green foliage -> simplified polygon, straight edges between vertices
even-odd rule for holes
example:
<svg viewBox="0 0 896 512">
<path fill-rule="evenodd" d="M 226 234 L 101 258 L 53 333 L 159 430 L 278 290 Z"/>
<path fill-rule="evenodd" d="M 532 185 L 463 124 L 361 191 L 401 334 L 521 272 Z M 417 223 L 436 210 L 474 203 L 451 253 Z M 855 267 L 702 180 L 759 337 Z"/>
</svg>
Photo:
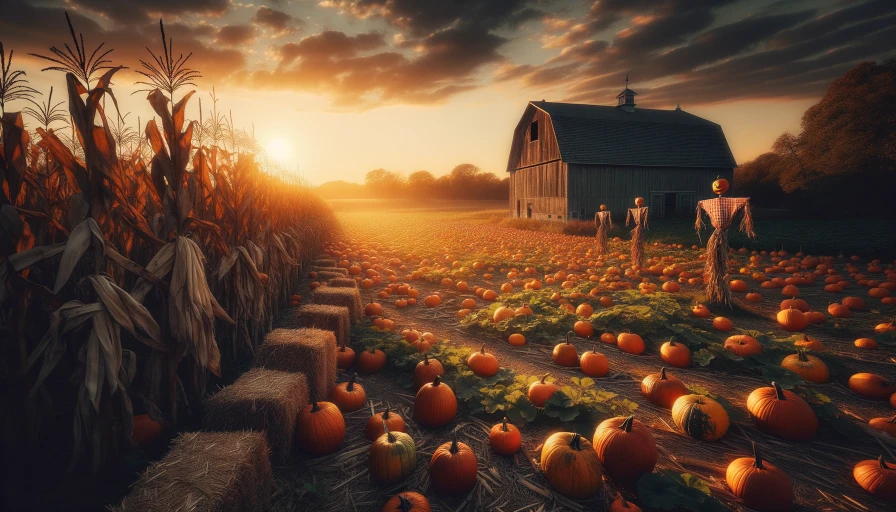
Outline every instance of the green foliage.
<svg viewBox="0 0 896 512">
<path fill-rule="evenodd" d="M 695 512 L 710 512 L 725 511 L 730 510 L 712 496 L 707 482 L 688 473 L 677 473 L 669 470 L 647 474 L 641 477 L 637 484 L 638 497 L 646 507 L 664 510 L 679 510 Z"/>
</svg>

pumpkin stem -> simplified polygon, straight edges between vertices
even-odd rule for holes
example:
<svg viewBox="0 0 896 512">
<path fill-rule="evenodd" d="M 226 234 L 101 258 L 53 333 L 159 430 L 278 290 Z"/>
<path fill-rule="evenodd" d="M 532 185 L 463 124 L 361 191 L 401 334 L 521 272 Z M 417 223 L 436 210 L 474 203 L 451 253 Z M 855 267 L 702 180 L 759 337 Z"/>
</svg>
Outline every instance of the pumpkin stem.
<svg viewBox="0 0 896 512">
<path fill-rule="evenodd" d="M 805 350 L 798 350 L 797 355 L 798 353 L 798 360 L 801 362 L 808 362 L 808 359 L 806 355 Z"/>
<path fill-rule="evenodd" d="M 410 501 L 401 494 L 398 495 L 399 501 L 399 509 L 403 512 L 410 512 L 413 510 L 413 506 Z"/>
<path fill-rule="evenodd" d="M 883 455 L 881 455 L 878 457 L 878 461 L 881 469 L 889 469 L 884 459 Z"/>
<path fill-rule="evenodd" d="M 457 434 L 457 429 L 455 429 L 453 433 L 453 437 L 451 446 L 450 447 L 449 451 L 453 456 L 453 454 L 457 454 L 459 451 L 458 441 Z"/>
<path fill-rule="evenodd" d="M 382 417 L 385 421 L 386 420 L 389 418 L 390 414 L 390 410 L 388 406 L 385 409 L 385 410 Z"/>
<path fill-rule="evenodd" d="M 373 402 L 374 401 L 370 400 L 368 402 L 370 411 L 372 416 L 376 414 L 375 413 Z"/>
<path fill-rule="evenodd" d="M 569 445 L 572 449 L 577 451 L 581 451 L 580 437 L 581 437 L 578 433 L 574 433 L 570 443 Z"/>
<path fill-rule="evenodd" d="M 546 384 L 546 378 L 551 374 L 547 373 L 541 378 L 541 384 Z"/>
<path fill-rule="evenodd" d="M 343 341 L 340 348 L 340 352 L 344 352 L 346 351 L 346 347 L 345 340 L 343 340 Z"/>
<path fill-rule="evenodd" d="M 439 375 L 436 375 L 432 383 L 432 386 L 437 386 L 441 384 L 441 379 Z"/>
<path fill-rule="evenodd" d="M 428 358 L 428 352 L 424 352 L 424 359 L 423 361 L 424 365 L 428 365 L 430 364 Z"/>
<path fill-rule="evenodd" d="M 671 336 L 669 342 L 670 346 L 674 346 L 676 345 L 675 341 L 675 337 L 673 336 L 672 338 Z"/>
<path fill-rule="evenodd" d="M 504 416 L 502 422 L 502 430 L 503 432 L 507 432 L 508 431 L 507 424 L 507 420 L 506 416 Z"/>
<path fill-rule="evenodd" d="M 666 374 L 666 368 L 664 367 L 661 368 L 660 376 L 661 380 L 668 380 Z"/>
<path fill-rule="evenodd" d="M 369 351 L 371 354 L 375 354 L 376 348 L 376 346 L 372 346 Z"/>
<path fill-rule="evenodd" d="M 776 396 L 777 400 L 787 400 L 787 399 L 782 389 L 776 382 L 771 383 L 776 393 Z"/>
<path fill-rule="evenodd" d="M 346 386 L 346 391 L 353 391 L 357 374 L 358 373 L 353 373 L 350 378 Z"/>
<path fill-rule="evenodd" d="M 755 442 L 752 442 L 753 447 L 754 461 L 754 467 L 758 469 L 765 469 L 762 463 L 763 462 L 760 453 L 759 448 Z"/>
<path fill-rule="evenodd" d="M 574 334 L 573 331 L 569 331 L 566 335 L 566 343 L 567 345 L 571 344 L 570 340 L 572 335 Z"/>
<path fill-rule="evenodd" d="M 485 354 L 485 345 L 482 345 L 480 352 L 481 354 Z"/>
<path fill-rule="evenodd" d="M 384 432 L 387 436 L 388 442 L 391 443 L 395 443 L 397 440 L 393 433 L 390 431 L 385 421 L 382 421 Z"/>
<path fill-rule="evenodd" d="M 320 409 L 317 402 L 312 400 L 311 403 L 312 406 L 311 411 L 313 413 L 318 412 Z"/>
<path fill-rule="evenodd" d="M 620 429 L 626 432 L 631 432 L 632 424 L 633 426 L 634 417 L 633 415 L 629 415 L 620 426 Z"/>
</svg>

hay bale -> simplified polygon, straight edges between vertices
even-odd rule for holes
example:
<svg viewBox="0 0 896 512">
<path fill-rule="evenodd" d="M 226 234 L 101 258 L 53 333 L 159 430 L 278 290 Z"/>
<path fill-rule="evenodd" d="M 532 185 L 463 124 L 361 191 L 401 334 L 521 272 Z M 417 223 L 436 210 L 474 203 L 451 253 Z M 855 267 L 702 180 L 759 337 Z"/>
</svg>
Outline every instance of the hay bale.
<svg viewBox="0 0 896 512">
<path fill-rule="evenodd" d="M 337 265 L 337 261 L 334 259 L 322 258 L 314 260 L 313 265 L 320 267 L 334 267 Z"/>
<path fill-rule="evenodd" d="M 334 278 L 329 280 L 328 286 L 336 288 L 357 288 L 358 286 L 356 281 L 352 278 Z"/>
<path fill-rule="evenodd" d="M 223 433 L 190 432 L 179 435 L 164 458 L 148 467 L 116 510 L 123 512 L 169 512 L 177 510 L 189 510 L 195 512 L 261 512 L 269 509 L 274 484 L 265 435 L 259 432 L 229 432 Z"/>
<path fill-rule="evenodd" d="M 316 289 L 313 294 L 311 299 L 311 303 L 345 307 L 349 309 L 351 323 L 359 321 L 362 317 L 363 313 L 360 294 L 358 288 L 336 288 L 327 286 L 323 286 Z"/>
<path fill-rule="evenodd" d="M 349 344 L 350 340 L 351 316 L 348 308 L 344 307 L 318 304 L 307 304 L 297 309 L 296 315 L 298 327 L 313 328 L 331 331 L 336 335 L 336 345 Z"/>
<path fill-rule="evenodd" d="M 327 282 L 333 279 L 340 279 L 345 278 L 345 275 L 340 273 L 327 271 L 318 272 L 316 280 L 319 282 Z"/>
<path fill-rule="evenodd" d="M 262 345 L 256 351 L 255 365 L 274 370 L 303 373 L 307 378 L 310 396 L 315 400 L 326 400 L 330 389 L 334 386 L 337 372 L 336 363 L 336 338 L 332 331 L 313 328 L 304 328 L 300 329 L 277 329 L 268 333 Z M 306 395 L 303 405 L 308 402 Z"/>
<path fill-rule="evenodd" d="M 264 368 L 255 368 L 246 372 L 232 384 L 220 390 L 205 402 L 204 429 L 215 431 L 238 431 L 247 430 L 264 431 L 275 462 L 279 464 L 287 464 L 292 460 L 295 423 L 298 413 L 309 401 L 309 384 L 305 374 Z"/>
</svg>

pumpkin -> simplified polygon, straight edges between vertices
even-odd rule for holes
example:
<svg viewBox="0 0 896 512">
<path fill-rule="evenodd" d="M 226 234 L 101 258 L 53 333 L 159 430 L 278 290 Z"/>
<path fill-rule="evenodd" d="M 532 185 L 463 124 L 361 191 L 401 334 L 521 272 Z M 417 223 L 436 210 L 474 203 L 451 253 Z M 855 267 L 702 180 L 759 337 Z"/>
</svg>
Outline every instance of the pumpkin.
<svg viewBox="0 0 896 512">
<path fill-rule="evenodd" d="M 807 321 L 811 324 L 819 325 L 825 323 L 827 319 L 824 314 L 818 311 L 810 311 L 805 313 Z"/>
<path fill-rule="evenodd" d="M 807 335 L 803 334 L 802 339 L 795 342 L 794 344 L 795 346 L 803 348 L 820 352 L 825 350 L 824 344 L 818 340 L 809 338 Z"/>
<path fill-rule="evenodd" d="M 432 455 L 429 467 L 429 477 L 432 490 L 444 494 L 457 494 L 466 493 L 473 489 L 477 480 L 478 464 L 474 453 L 468 445 L 457 441 L 456 429 L 454 439 L 439 446 Z"/>
<path fill-rule="evenodd" d="M 890 322 L 885 323 L 881 323 L 875 326 L 874 333 L 880 333 L 891 332 L 896 331 L 896 317 L 894 320 Z"/>
<path fill-rule="evenodd" d="M 434 308 L 441 304 L 442 300 L 439 295 L 434 294 L 426 297 L 424 300 L 425 305 L 430 308 Z"/>
<path fill-rule="evenodd" d="M 674 367 L 683 368 L 691 367 L 692 357 L 691 352 L 689 348 L 681 343 L 676 343 L 673 338 L 661 345 L 660 352 L 661 359 L 667 364 Z"/>
<path fill-rule="evenodd" d="M 625 500 L 625 498 L 620 496 L 620 497 L 611 502 L 608 509 L 608 512 L 642 512 L 642 509 L 636 505 Z"/>
<path fill-rule="evenodd" d="M 337 367 L 340 369 L 346 369 L 350 367 L 354 364 L 356 357 L 354 350 L 346 346 L 344 340 L 337 352 Z"/>
<path fill-rule="evenodd" d="M 644 205 L 645 201 L 644 198 L 639 196 L 635 198 L 635 202 L 636 206 L 640 207 Z"/>
<path fill-rule="evenodd" d="M 328 402 L 312 402 L 300 411 L 297 417 L 295 432 L 297 446 L 301 450 L 314 456 L 326 455 L 337 451 L 342 445 L 345 435 L 345 424 L 343 416 L 336 404 Z"/>
<path fill-rule="evenodd" d="M 708 397 L 700 395 L 684 395 L 675 400 L 671 412 L 674 423 L 688 435 L 698 440 L 711 441 L 719 439 L 725 435 L 730 424 L 727 412 L 719 403 Z"/>
<path fill-rule="evenodd" d="M 131 438 L 133 443 L 141 447 L 145 447 L 153 443 L 161 435 L 162 429 L 162 423 L 154 420 L 147 414 L 133 415 L 133 428 Z"/>
<path fill-rule="evenodd" d="M 876 341 L 872 338 L 857 338 L 854 343 L 856 347 L 865 349 L 869 350 L 873 350 L 877 349 L 878 345 Z"/>
<path fill-rule="evenodd" d="M 444 367 L 438 360 L 429 358 L 427 353 L 424 353 L 424 359 L 416 365 L 413 374 L 413 381 L 414 389 L 418 390 L 424 385 L 433 381 L 436 376 L 440 376 L 444 374 Z"/>
<path fill-rule="evenodd" d="M 721 195 L 728 191 L 729 187 L 729 183 L 727 179 L 721 178 L 717 178 L 712 184 L 712 192 L 718 195 Z"/>
<path fill-rule="evenodd" d="M 808 326 L 808 320 L 804 312 L 794 308 L 789 308 L 778 312 L 776 318 L 780 326 L 787 330 L 792 332 L 796 331 L 800 331 L 804 329 Z"/>
<path fill-rule="evenodd" d="M 896 468 L 887 464 L 882 455 L 876 460 L 865 460 L 856 464 L 853 471 L 853 475 L 857 483 L 864 489 L 879 499 L 890 501 L 896 500 Z"/>
<path fill-rule="evenodd" d="M 869 426 L 874 429 L 884 432 L 892 437 L 896 437 L 896 416 L 889 418 L 874 418 L 869 421 Z"/>
<path fill-rule="evenodd" d="M 517 314 L 511 308 L 505 307 L 500 307 L 496 309 L 493 315 L 493 321 L 496 323 L 513 318 Z"/>
<path fill-rule="evenodd" d="M 508 339 L 509 344 L 515 346 L 522 346 L 526 344 L 525 336 L 519 333 L 514 333 L 509 336 Z"/>
<path fill-rule="evenodd" d="M 425 427 L 434 428 L 446 425 L 454 419 L 457 411 L 457 402 L 455 394 L 448 385 L 441 382 L 441 377 L 437 375 L 431 383 L 424 384 L 418 391 L 415 397 L 414 408 L 414 416 L 418 423 Z"/>
<path fill-rule="evenodd" d="M 538 408 L 543 408 L 546 401 L 559 389 L 557 385 L 550 382 L 546 382 L 546 378 L 550 375 L 546 373 L 539 381 L 532 382 L 529 386 L 527 395 L 529 400 Z"/>
<path fill-rule="evenodd" d="M 613 333 L 609 332 L 604 332 L 606 333 L 601 334 L 600 338 L 599 338 L 601 342 L 609 344 L 616 345 L 617 343 L 617 338 Z"/>
<path fill-rule="evenodd" d="M 383 311 L 383 307 L 380 304 L 373 302 L 366 304 L 364 312 L 366 316 L 373 317 L 382 315 Z"/>
<path fill-rule="evenodd" d="M 555 490 L 564 496 L 575 499 L 586 499 L 596 494 L 603 487 L 601 462 L 590 443 L 577 433 L 567 432 L 558 432 L 551 435 L 544 443 L 541 453 L 541 464 L 543 473 L 550 484 Z"/>
<path fill-rule="evenodd" d="M 367 440 L 372 442 L 376 440 L 385 433 L 385 426 L 389 431 L 396 432 L 406 432 L 406 427 L 403 418 L 397 413 L 391 411 L 388 406 L 383 412 L 378 413 L 374 413 L 372 403 L 372 401 L 370 407 L 371 411 L 371 415 L 365 427 L 364 436 Z"/>
<path fill-rule="evenodd" d="M 521 445 L 521 434 L 518 428 L 508 422 L 505 416 L 501 423 L 496 424 L 490 429 L 489 436 L 489 444 L 493 451 L 500 455 L 512 455 L 520 449 Z"/>
<path fill-rule="evenodd" d="M 431 507 L 427 498 L 419 493 L 411 491 L 405 491 L 394 496 L 387 501 L 380 512 L 431 512 Z"/>
<path fill-rule="evenodd" d="M 496 375 L 499 368 L 497 360 L 495 356 L 489 353 L 485 352 L 485 345 L 483 345 L 480 351 L 470 355 L 467 361 L 467 366 L 472 370 L 475 375 L 486 378 Z"/>
<path fill-rule="evenodd" d="M 748 357 L 752 355 L 762 353 L 763 349 L 762 345 L 754 337 L 747 335 L 735 335 L 727 338 L 724 344 L 724 349 L 729 351 L 740 357 Z"/>
<path fill-rule="evenodd" d="M 687 387 L 678 379 L 666 373 L 666 369 L 662 368 L 658 374 L 650 374 L 643 379 L 641 385 L 641 391 L 642 395 L 655 405 L 668 409 L 672 407 L 676 399 L 689 393 Z"/>
<path fill-rule="evenodd" d="M 576 308 L 575 313 L 579 316 L 585 318 L 590 317 L 593 313 L 593 308 L 590 304 L 582 303 Z"/>
<path fill-rule="evenodd" d="M 600 423 L 596 429 L 592 443 L 605 471 L 615 480 L 624 485 L 634 484 L 641 475 L 652 472 L 658 459 L 658 454 L 654 438 L 649 429 L 632 416 L 611 418 Z"/>
<path fill-rule="evenodd" d="M 759 303 L 757 302 L 762 302 L 762 298 L 761 294 L 755 292 L 751 292 L 746 295 L 745 298 L 748 302 Z"/>
<path fill-rule="evenodd" d="M 817 357 L 806 354 L 804 350 L 800 350 L 795 354 L 786 356 L 781 363 L 781 367 L 797 374 L 805 381 L 821 384 L 828 381 L 830 375 L 827 366 L 822 360 Z"/>
<path fill-rule="evenodd" d="M 368 470 L 371 477 L 375 482 L 386 484 L 395 484 L 405 479 L 416 468 L 416 447 L 412 438 L 404 432 L 392 432 L 383 421 L 384 433 L 372 443 L 368 453 Z"/>
<path fill-rule="evenodd" d="M 585 338 L 591 337 L 593 335 L 594 331 L 593 325 L 587 320 L 582 320 L 575 322 L 573 329 L 576 335 Z"/>
<path fill-rule="evenodd" d="M 386 355 L 383 351 L 372 346 L 369 351 L 368 349 L 357 354 L 356 363 L 357 372 L 361 375 L 370 375 L 375 374 L 382 370 L 386 363 Z"/>
<path fill-rule="evenodd" d="M 773 381 L 772 386 L 759 388 L 753 391 L 747 399 L 747 408 L 753 418 L 754 424 L 761 430 L 772 435 L 786 440 L 797 441 L 807 440 L 815 435 L 818 427 L 818 419 L 811 407 L 800 397 L 791 391 L 782 389 Z"/>
<path fill-rule="evenodd" d="M 639 335 L 630 333 L 620 333 L 617 339 L 617 346 L 624 352 L 637 355 L 642 354 L 645 349 L 645 344 L 643 339 Z"/>
<path fill-rule="evenodd" d="M 787 511 L 791 509 L 793 500 L 793 488 L 791 480 L 782 470 L 762 459 L 758 447 L 753 442 L 754 457 L 744 457 L 736 459 L 729 464 L 726 471 L 726 481 L 733 494 L 742 500 L 749 508 L 765 512 Z"/>
<path fill-rule="evenodd" d="M 577 352 L 575 345 L 571 344 L 570 340 L 573 333 L 569 331 L 566 336 L 565 342 L 557 344 L 552 351 L 552 358 L 555 363 L 561 366 L 569 367 L 578 366 L 579 364 Z"/>
<path fill-rule="evenodd" d="M 738 292 L 747 292 L 747 285 L 745 281 L 741 280 L 732 280 L 729 284 L 731 291 Z"/>
<path fill-rule="evenodd" d="M 713 327 L 717 330 L 725 332 L 733 330 L 733 324 L 730 319 L 724 318 L 726 317 L 715 317 L 712 322 Z"/>
<path fill-rule="evenodd" d="M 784 296 L 794 298 L 798 296 L 799 292 L 798 288 L 795 285 L 789 284 L 782 288 L 781 293 Z"/>
<path fill-rule="evenodd" d="M 866 398 L 878 400 L 886 400 L 894 393 L 896 393 L 896 386 L 883 377 L 875 373 L 857 373 L 850 377 L 848 383 L 848 387 L 854 392 Z"/>
<path fill-rule="evenodd" d="M 603 354 L 596 351 L 596 347 L 592 346 L 592 350 L 584 352 L 580 358 L 579 362 L 580 368 L 584 374 L 590 377 L 604 377 L 608 373 L 609 367 L 609 363 L 607 357 Z"/>
<path fill-rule="evenodd" d="M 692 316 L 699 318 L 708 318 L 711 314 L 710 310 L 705 306 L 701 304 L 696 304 L 692 310 Z"/>
<path fill-rule="evenodd" d="M 365 391 L 361 385 L 356 383 L 357 374 L 353 373 L 350 377 L 349 381 L 338 384 L 329 390 L 329 400 L 336 405 L 343 412 L 352 412 L 361 409 L 366 401 L 366 395 Z"/>
<path fill-rule="evenodd" d="M 842 299 L 841 304 L 845 306 L 851 310 L 865 310 L 865 304 L 864 300 L 858 297 L 849 296 Z"/>
</svg>

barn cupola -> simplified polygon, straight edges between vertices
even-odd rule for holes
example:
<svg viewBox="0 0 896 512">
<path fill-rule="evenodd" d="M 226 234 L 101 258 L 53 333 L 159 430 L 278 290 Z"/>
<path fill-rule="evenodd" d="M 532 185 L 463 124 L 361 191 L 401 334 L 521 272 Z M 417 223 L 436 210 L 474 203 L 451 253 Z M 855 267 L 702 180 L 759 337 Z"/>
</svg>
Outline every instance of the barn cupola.
<svg viewBox="0 0 896 512">
<path fill-rule="evenodd" d="M 628 84 L 629 80 L 628 75 L 626 75 L 626 84 L 625 88 L 617 97 L 618 102 L 617 106 L 623 110 L 630 112 L 634 112 L 635 103 L 634 96 L 638 94 L 634 91 L 628 88 Z"/>
</svg>

